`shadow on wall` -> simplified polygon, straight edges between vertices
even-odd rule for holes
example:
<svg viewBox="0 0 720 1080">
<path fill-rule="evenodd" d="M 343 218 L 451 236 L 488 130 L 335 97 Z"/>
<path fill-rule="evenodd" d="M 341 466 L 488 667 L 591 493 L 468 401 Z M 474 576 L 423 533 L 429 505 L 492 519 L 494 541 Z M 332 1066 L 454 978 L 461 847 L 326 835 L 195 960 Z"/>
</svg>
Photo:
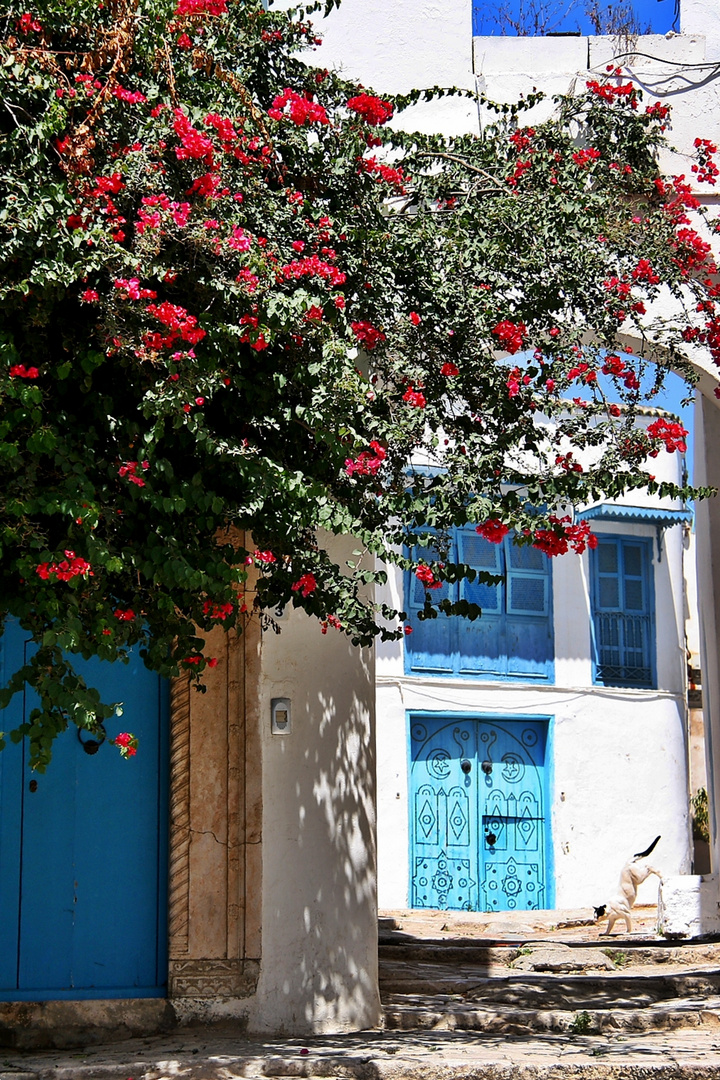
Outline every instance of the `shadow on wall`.
<svg viewBox="0 0 720 1080">
<path fill-rule="evenodd" d="M 292 612 L 278 637 L 265 636 L 262 655 L 264 708 L 263 955 L 256 1029 L 280 1033 L 353 1030 L 378 1024 L 376 867 L 375 844 L 374 663 L 371 651 L 354 649 L 341 634 L 323 636 L 317 623 L 300 614 Z M 291 699 L 291 731 L 282 735 L 270 734 L 271 701 L 275 696 Z"/>
</svg>

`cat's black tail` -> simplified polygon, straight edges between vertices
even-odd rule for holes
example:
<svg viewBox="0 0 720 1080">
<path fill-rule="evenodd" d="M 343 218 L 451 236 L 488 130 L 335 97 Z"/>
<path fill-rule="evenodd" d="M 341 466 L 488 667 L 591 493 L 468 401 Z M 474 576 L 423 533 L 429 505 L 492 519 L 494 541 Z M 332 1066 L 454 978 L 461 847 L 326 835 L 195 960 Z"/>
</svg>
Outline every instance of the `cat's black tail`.
<svg viewBox="0 0 720 1080">
<path fill-rule="evenodd" d="M 658 842 L 661 838 L 661 836 L 657 836 L 649 846 L 647 849 L 642 852 L 634 854 L 634 858 L 642 858 L 646 857 L 651 854 Z"/>
</svg>

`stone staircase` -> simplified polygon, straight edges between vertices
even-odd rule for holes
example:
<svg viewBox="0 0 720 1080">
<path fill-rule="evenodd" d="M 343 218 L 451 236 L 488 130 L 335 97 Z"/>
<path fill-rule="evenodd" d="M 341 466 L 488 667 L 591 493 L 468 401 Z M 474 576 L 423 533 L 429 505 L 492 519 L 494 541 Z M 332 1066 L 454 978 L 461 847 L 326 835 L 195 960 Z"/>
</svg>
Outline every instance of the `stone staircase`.
<svg viewBox="0 0 720 1080">
<path fill-rule="evenodd" d="M 411 914 L 406 917 L 380 920 L 380 988 L 386 1030 L 453 1030 L 524 1036 L 554 1033 L 583 1035 L 676 1030 L 686 1028 L 720 1028 L 720 942 L 669 943 L 644 930 L 635 935 L 598 941 L 598 928 L 587 919 L 574 926 L 567 922 L 559 928 L 519 927 L 520 932 L 493 938 L 491 926 L 471 934 L 472 922 L 450 925 L 445 912 L 443 924 L 414 926 Z"/>
</svg>

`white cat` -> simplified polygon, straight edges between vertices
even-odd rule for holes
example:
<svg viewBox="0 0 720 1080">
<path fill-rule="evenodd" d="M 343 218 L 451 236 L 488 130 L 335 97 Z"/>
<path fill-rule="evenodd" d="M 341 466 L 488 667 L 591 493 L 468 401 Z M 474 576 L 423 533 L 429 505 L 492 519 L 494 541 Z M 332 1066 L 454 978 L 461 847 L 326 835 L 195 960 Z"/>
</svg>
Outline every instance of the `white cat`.
<svg viewBox="0 0 720 1080">
<path fill-rule="evenodd" d="M 625 920 L 627 932 L 632 932 L 632 921 L 630 912 L 636 900 L 638 887 L 651 875 L 656 875 L 663 884 L 662 873 L 647 862 L 647 857 L 651 854 L 661 837 L 659 835 L 646 850 L 633 856 L 622 869 L 617 892 L 604 905 L 594 908 L 596 920 L 608 915 L 608 926 L 601 936 L 609 935 L 616 921 L 621 918 Z"/>
</svg>

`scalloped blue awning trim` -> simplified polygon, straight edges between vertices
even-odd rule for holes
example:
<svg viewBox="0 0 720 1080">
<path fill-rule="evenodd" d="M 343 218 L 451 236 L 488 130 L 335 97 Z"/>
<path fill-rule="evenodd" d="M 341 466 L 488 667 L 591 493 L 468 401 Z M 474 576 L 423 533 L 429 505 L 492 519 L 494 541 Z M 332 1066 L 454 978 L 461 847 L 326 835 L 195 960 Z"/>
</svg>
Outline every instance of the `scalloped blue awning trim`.
<svg viewBox="0 0 720 1080">
<path fill-rule="evenodd" d="M 681 523 L 692 522 L 692 511 L 679 509 L 673 510 L 651 507 L 643 507 L 604 503 L 587 508 L 576 513 L 576 519 L 622 522 L 645 524 L 656 527 L 656 534 L 658 563 L 662 557 L 662 534 L 665 529 Z"/>
<path fill-rule="evenodd" d="M 576 518 L 588 520 L 597 519 L 612 521 L 623 521 L 654 525 L 660 528 L 667 528 L 683 522 L 692 522 L 692 513 L 688 510 L 672 510 L 653 507 L 642 507 L 603 503 L 580 511 L 576 514 Z"/>
</svg>

